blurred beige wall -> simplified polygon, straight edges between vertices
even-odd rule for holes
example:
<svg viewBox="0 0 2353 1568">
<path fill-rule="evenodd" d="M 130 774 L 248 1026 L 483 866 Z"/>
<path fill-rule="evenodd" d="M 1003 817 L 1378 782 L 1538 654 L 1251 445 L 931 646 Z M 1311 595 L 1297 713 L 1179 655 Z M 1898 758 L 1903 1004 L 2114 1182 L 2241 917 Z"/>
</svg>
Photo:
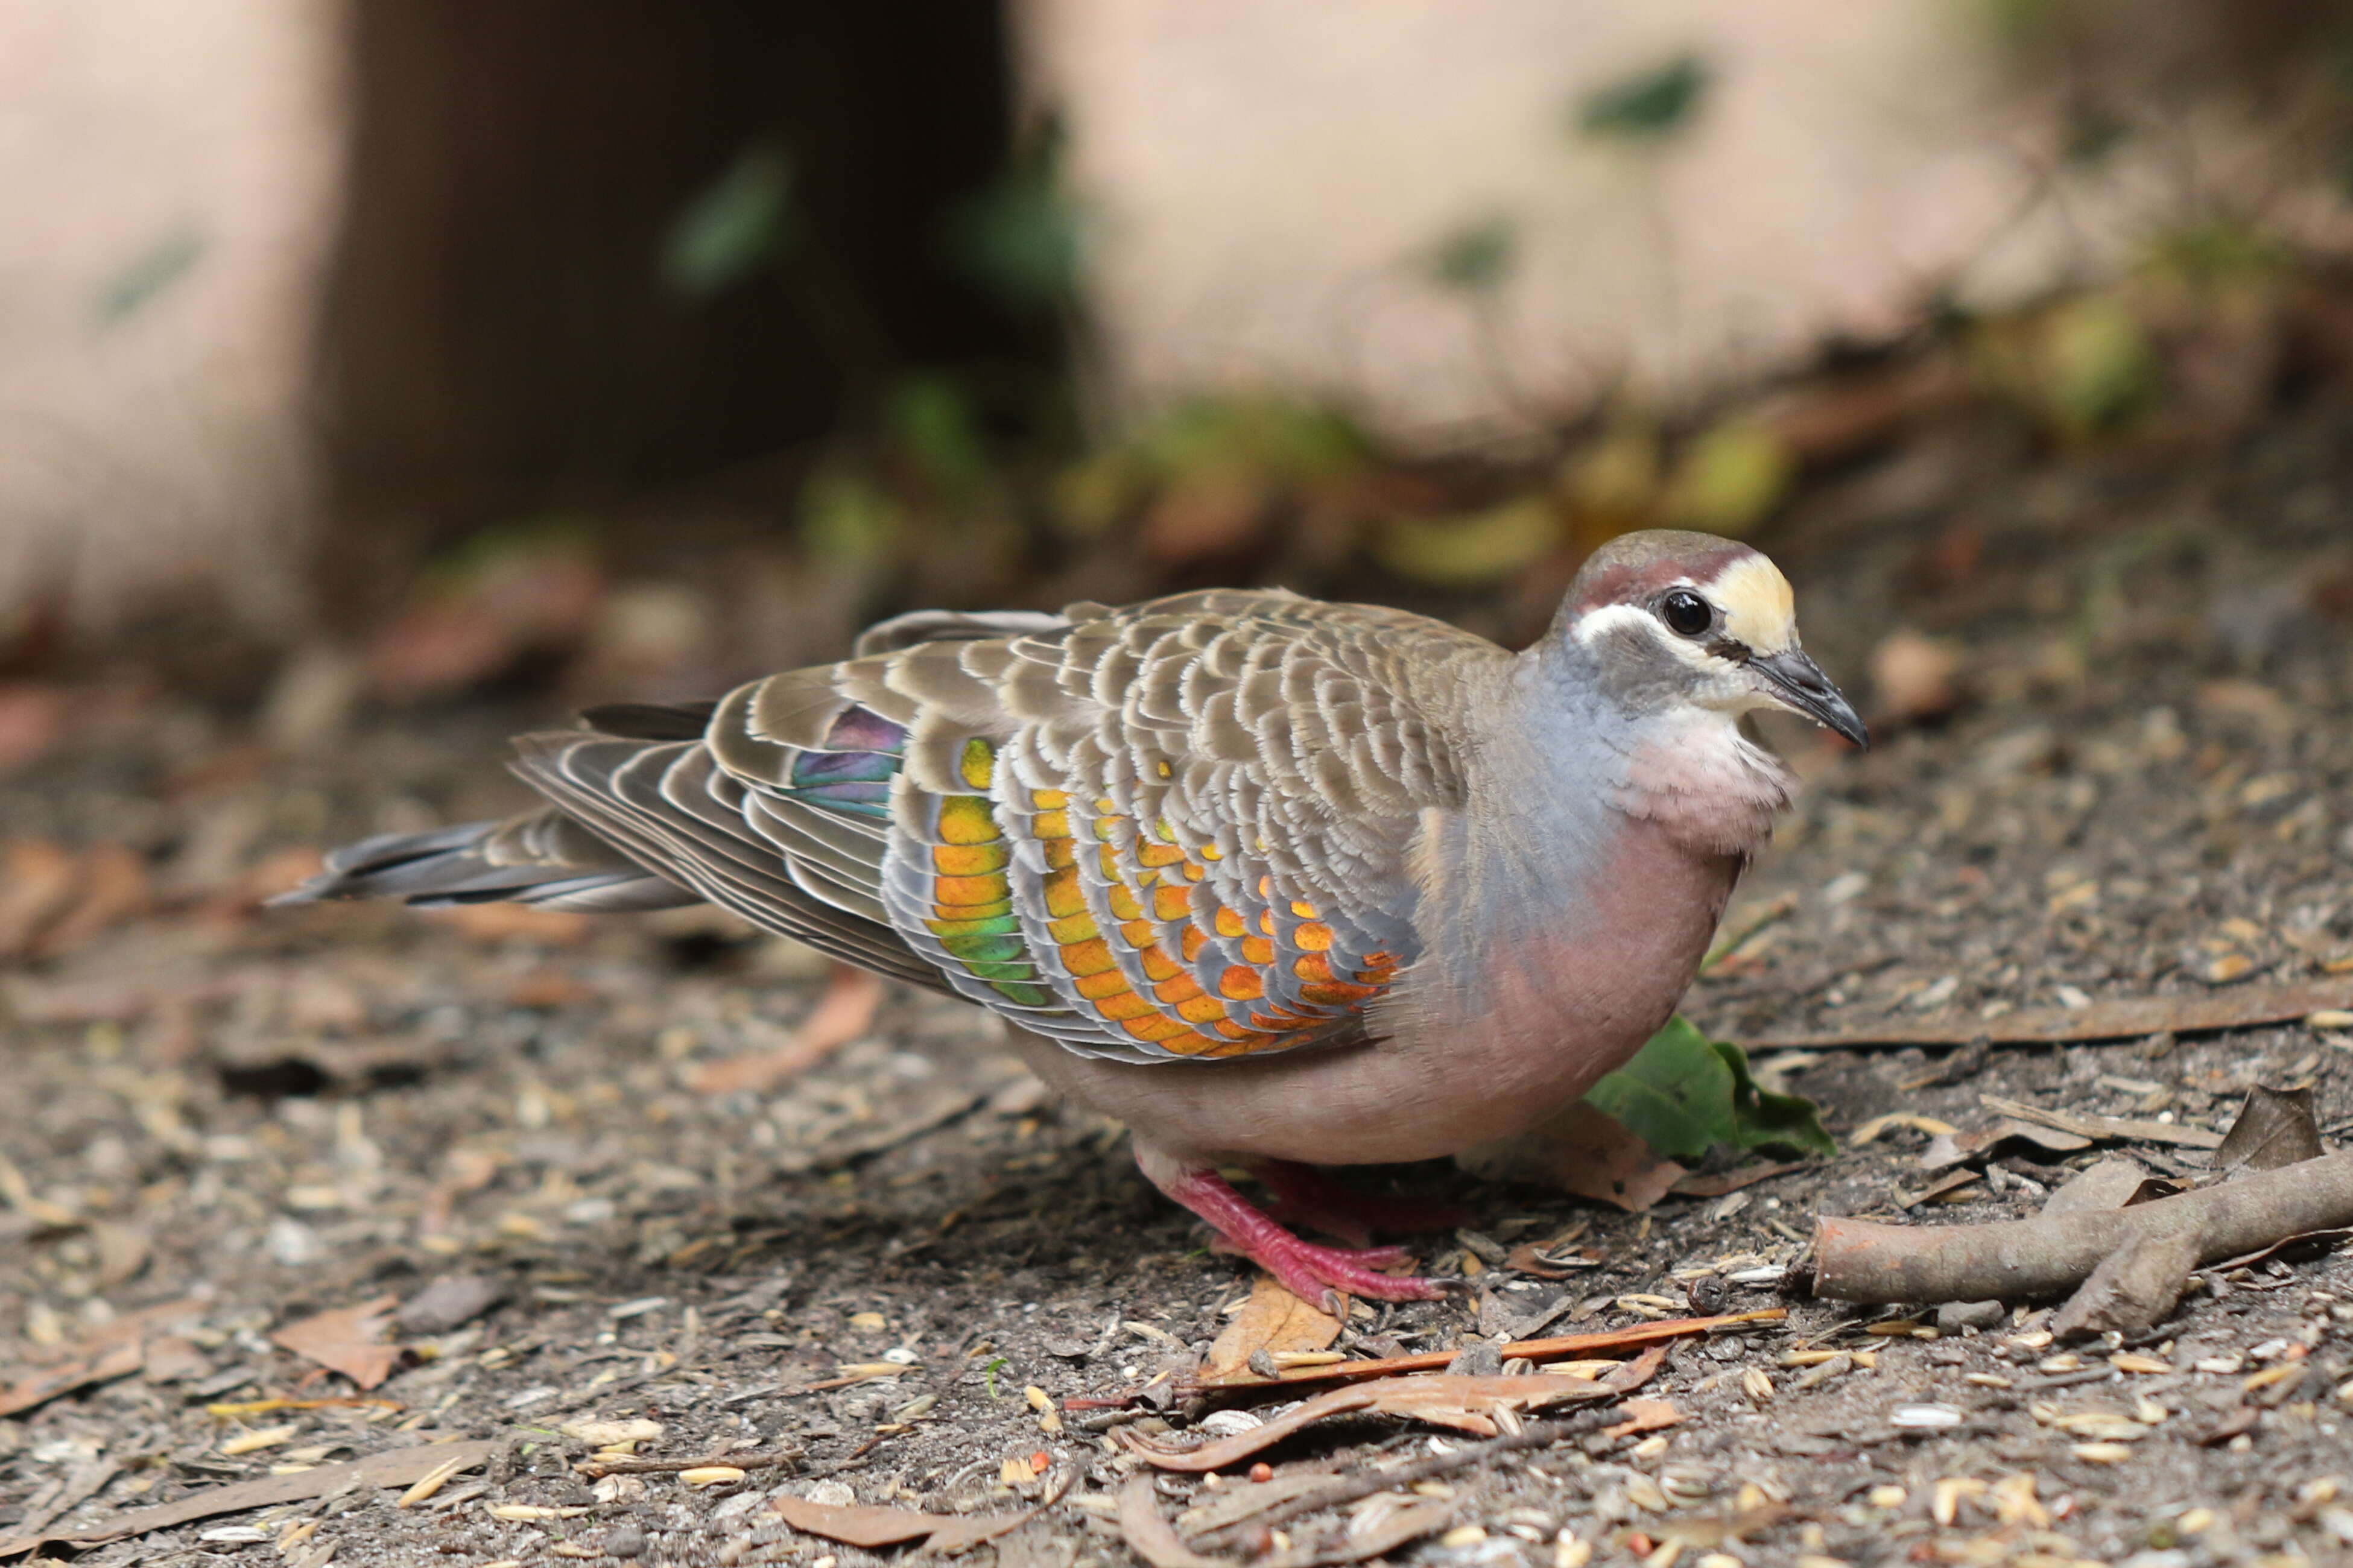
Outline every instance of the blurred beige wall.
<svg viewBox="0 0 2353 1568">
<path fill-rule="evenodd" d="M 1066 123 L 1070 177 L 1091 223 L 1091 293 L 1114 394 L 1131 405 L 1202 386 L 1273 384 L 1347 396 L 1392 435 L 1435 447 L 1502 442 L 1621 383 L 1665 403 L 1804 359 L 1827 336 L 1879 340 L 1912 321 L 1933 289 L 1992 302 L 2102 268 L 2194 196 L 2172 164 L 2234 194 L 2267 174 L 2259 137 L 2190 115 L 2086 180 L 2063 168 L 2053 100 L 1997 68 L 1991 7 L 1938 0 L 1377 0 L 1346 7 L 1282 0 L 1019 0 L 1029 96 Z M 1712 79 L 1687 131 L 1646 147 L 1578 131 L 1577 108 L 1594 89 L 1638 77 L 1691 51 Z M 1495 220 L 1515 237 L 1514 265 L 1486 307 L 1433 283 L 1428 260 L 1443 237 Z M 2158 23 L 2199 24 L 2194 5 L 2149 12 Z"/>
<path fill-rule="evenodd" d="M 266 619 L 289 614 L 288 534 L 301 520 L 308 486 L 305 397 L 317 288 L 332 228 L 342 152 L 338 0 L 12 0 L 0 14 L 0 639 L 34 598 L 66 593 L 82 622 L 96 625 L 194 579 L 228 584 L 248 613 Z"/>
</svg>

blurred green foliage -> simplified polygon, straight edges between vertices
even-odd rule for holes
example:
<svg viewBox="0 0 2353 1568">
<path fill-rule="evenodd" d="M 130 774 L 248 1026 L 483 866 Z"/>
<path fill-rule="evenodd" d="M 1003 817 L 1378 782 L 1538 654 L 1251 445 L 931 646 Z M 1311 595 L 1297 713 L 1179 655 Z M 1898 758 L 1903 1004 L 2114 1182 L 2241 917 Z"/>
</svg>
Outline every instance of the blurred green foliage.
<svg viewBox="0 0 2353 1568">
<path fill-rule="evenodd" d="M 1585 136 L 1638 143 L 1660 143 L 1694 123 L 1713 80 L 1711 68 L 1697 52 L 1685 52 L 1662 64 L 1604 85 L 1585 94 L 1573 108 L 1573 127 Z"/>
<path fill-rule="evenodd" d="M 802 488 L 798 510 L 798 540 L 803 555 L 814 565 L 833 570 L 861 570 L 885 563 L 897 553 L 908 531 L 909 520 L 899 500 L 873 475 L 848 462 L 822 463 L 809 474 Z"/>
<path fill-rule="evenodd" d="M 1048 118 L 994 184 L 953 205 L 944 219 L 943 238 L 949 262 L 1008 309 L 1020 313 L 1039 312 L 1066 304 L 1076 297 L 1082 258 L 1082 226 L 1080 210 L 1062 189 L 1060 173 L 1063 136 L 1059 121 Z"/>
<path fill-rule="evenodd" d="M 991 468 L 991 454 L 972 399 L 962 380 L 945 373 L 927 372 L 901 376 L 888 391 L 884 414 L 885 431 L 892 445 L 904 454 L 922 479 L 934 490 L 952 495 L 965 493 L 987 479 Z"/>
<path fill-rule="evenodd" d="M 95 313 L 100 324 L 111 326 L 131 317 L 191 273 L 206 251 L 206 237 L 193 225 L 185 225 L 167 231 L 101 285 L 95 301 Z"/>
<path fill-rule="evenodd" d="M 1387 570 L 1409 580 L 1447 587 L 1472 588 L 1493 584 L 1556 552 L 1567 540 L 1560 512 L 1546 496 L 1538 494 L 1519 497 L 1474 513 L 1443 518 L 1398 517 L 1389 520 L 1374 539 L 1374 558 Z"/>
<path fill-rule="evenodd" d="M 1735 417 L 1704 430 L 1688 446 L 1663 498 L 1663 520 L 1674 525 L 1737 538 L 1753 531 L 1784 499 L 1797 476 L 1797 461 L 1784 441 L 1766 426 Z"/>
<path fill-rule="evenodd" d="M 1507 216 L 1494 216 L 1470 224 L 1442 237 L 1432 250 L 1428 266 L 1432 279 L 1442 286 L 1472 294 L 1493 293 L 1507 280 L 1515 265 L 1518 238 L 1516 225 Z"/>
<path fill-rule="evenodd" d="M 1336 411 L 1279 396 L 1196 396 L 1144 421 L 1124 437 L 1068 467 L 1056 483 L 1056 517 L 1068 532 L 1082 536 L 1100 534 L 1156 493 L 1244 481 L 1254 487 L 1312 486 L 1354 474 L 1370 460 L 1373 448 L 1354 423 Z"/>
<path fill-rule="evenodd" d="M 723 172 L 686 204 L 665 235 L 659 253 L 659 279 L 671 292 L 686 299 L 702 300 L 723 293 L 789 254 L 800 233 L 793 198 L 794 167 L 784 147 L 764 140 L 744 148 Z"/>
<path fill-rule="evenodd" d="M 2269 282 L 2283 277 L 2294 264 L 2294 255 L 2284 243 L 2247 223 L 2218 215 L 2166 229 L 2156 236 L 2148 247 L 2148 268 L 2196 285 L 2227 285 L 2242 282 Z"/>
<path fill-rule="evenodd" d="M 1972 338 L 1973 357 L 1982 381 L 2063 439 L 2078 444 L 2118 426 L 2141 409 L 2158 390 L 2160 363 L 2146 331 L 2128 303 L 2113 292 L 2075 295 L 2037 310 L 1982 324 Z"/>
</svg>

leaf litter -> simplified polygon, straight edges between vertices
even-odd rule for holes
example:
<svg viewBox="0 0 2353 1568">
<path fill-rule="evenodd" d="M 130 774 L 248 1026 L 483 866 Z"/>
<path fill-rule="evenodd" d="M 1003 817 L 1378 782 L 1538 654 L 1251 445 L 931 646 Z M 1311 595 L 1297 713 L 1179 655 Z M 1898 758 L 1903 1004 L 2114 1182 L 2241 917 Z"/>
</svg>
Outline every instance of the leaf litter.
<svg viewBox="0 0 2353 1568">
<path fill-rule="evenodd" d="M 198 794 L 69 771 L 70 746 L 7 783 L 10 831 L 61 848 L 125 842 L 146 863 L 148 910 L 78 935 L 5 977 L 24 1197 L 8 1194 L 0 1285 L 8 1381 L 118 1353 L 91 1347 L 109 1316 L 211 1288 L 204 1311 L 139 1337 L 131 1372 L 83 1380 L 0 1421 L 0 1513 L 48 1535 L 157 1501 L 233 1494 L 257 1469 L 333 1438 L 368 1458 L 422 1434 L 512 1444 L 518 1457 L 476 1479 L 370 1513 L 370 1539 L 336 1505 L 294 1522 L 356 1563 L 461 1541 L 482 1559 L 540 1559 L 635 1542 L 649 1564 L 701 1561 L 787 1529 L 760 1494 L 839 1486 L 828 1505 L 1017 1517 L 1066 1464 L 1080 1479 L 999 1551 L 1035 1537 L 1065 1562 L 1108 1527 L 1128 1433 L 1182 1445 L 1227 1403 L 1309 1397 L 1342 1378 L 1210 1398 L 1187 1382 L 1243 1279 L 1120 1163 L 1116 1131 L 1020 1084 L 968 1014 L 890 993 L 871 1027 L 797 1077 L 754 1092 L 704 1095 L 691 1075 L 786 1038 L 818 1000 L 816 972 L 744 936 L 677 938 L 593 921 L 485 922 L 473 932 L 364 909 L 263 924 L 249 901 L 319 843 L 415 820 L 491 815 L 512 800 L 474 781 L 499 734 L 546 715 L 438 710 L 430 743 L 361 713 L 283 777 L 222 743 L 162 763 L 268 829 L 214 829 Z M 2010 461 L 1910 453 L 1855 471 L 1848 512 L 1802 498 L 1766 543 L 1799 581 L 1810 644 L 1836 669 L 1855 670 L 1899 624 L 1957 641 L 1969 678 L 1938 729 L 1899 728 L 1866 759 L 1776 736 L 1810 780 L 1781 844 L 1753 873 L 1747 898 L 1785 910 L 1721 959 L 1685 1005 L 1709 1037 L 1812 1041 L 1777 1082 L 1815 1100 L 1830 1130 L 1892 1115 L 2007 1130 L 1954 1166 L 1977 1178 L 1929 1198 L 1915 1217 L 2031 1220 L 2075 1168 L 2130 1149 L 2156 1180 L 2216 1185 L 2216 1149 L 2137 1136 L 2148 1124 L 2220 1134 L 2252 1083 L 2312 1088 L 2326 1152 L 2345 1131 L 2353 930 L 2337 893 L 2352 759 L 2337 655 L 2340 612 L 2296 600 L 2292 637 L 2249 657 L 2245 675 L 2211 690 L 2215 650 L 2199 642 L 2211 562 L 2293 563 L 2281 552 L 2300 489 L 2341 494 L 2333 416 L 2295 413 L 2249 435 L 2253 461 L 2218 468 L 2111 452 Z M 1776 1291 L 1817 1215 L 1884 1219 L 1920 1185 L 1917 1159 L 1936 1133 L 1892 1122 L 1873 1142 L 1696 1201 L 1667 1192 L 1641 1213 L 1437 1173 L 1482 1216 L 1437 1246 L 1467 1283 L 1454 1300 L 1353 1308 L 1312 1356 L 1393 1364 L 1388 1376 L 1504 1352 L 1498 1326 L 1540 1319 L 1568 1331 L 1640 1330 L 1693 1300 L 1788 1314 L 1691 1334 L 1647 1389 L 1685 1419 L 1609 1439 L 1622 1409 L 1526 1422 L 1443 1454 L 1382 1445 L 1429 1433 L 1383 1417 L 1333 1418 L 1251 1463 L 1274 1479 L 1182 1481 L 1194 1506 L 1257 1487 L 1377 1521 L 1399 1509 L 1446 1510 L 1431 1556 L 1672 1548 L 1683 1562 L 1749 1539 L 1762 1560 L 2325 1556 L 2340 1468 L 2347 1259 L 2288 1237 L 2202 1264 L 2171 1315 L 2116 1351 L 2062 1344 L 2043 1300 L 2006 1298 L 1944 1330 L 1909 1302 L 1900 1317 Z M 210 1405 L 298 1399 L 334 1373 L 269 1343 L 269 1330 L 460 1266 L 501 1288 L 500 1301 L 449 1327 L 398 1329 L 404 1353 L 370 1405 L 254 1410 L 283 1444 L 224 1458 Z M 589 1476 L 573 1413 L 666 1427 L 638 1462 L 677 1471 Z M 1254 1530 L 1320 1551 L 1335 1527 L 1316 1507 L 1256 1513 L 1189 1550 L 1260 1556 Z M 1831 548 L 1892 491 L 1934 481 L 1916 539 Z M 2192 491 L 2232 515 L 2230 550 L 2216 554 L 2154 539 Z M 2136 1422 L 2132 1384 L 2168 1413 L 2137 1440 L 2042 1422 L 2028 1408 Z M 174 844 L 240 843 L 205 875 L 213 892 L 181 892 Z M 97 1224 L 146 1237 L 136 1273 L 108 1267 Z M 1979 1093 L 2075 1119 L 2095 1136 L 1996 1114 Z M 1959 1426 L 1908 1426 L 1894 1413 L 1927 1405 L 1959 1411 Z M 297 1000 L 291 977 L 326 979 L 349 1005 Z M 2004 616 L 1953 624 L 1922 608 L 1972 602 Z M 1051 1436 L 1019 1390 L 1040 1388 L 1067 1421 Z M 156 1555 L 200 1549 L 187 1525 L 150 1537 Z M 2113 489 L 2120 468 L 2156 477 L 2128 505 Z M 1695 1183 L 1741 1169 L 1729 1150 L 1704 1158 Z"/>
</svg>

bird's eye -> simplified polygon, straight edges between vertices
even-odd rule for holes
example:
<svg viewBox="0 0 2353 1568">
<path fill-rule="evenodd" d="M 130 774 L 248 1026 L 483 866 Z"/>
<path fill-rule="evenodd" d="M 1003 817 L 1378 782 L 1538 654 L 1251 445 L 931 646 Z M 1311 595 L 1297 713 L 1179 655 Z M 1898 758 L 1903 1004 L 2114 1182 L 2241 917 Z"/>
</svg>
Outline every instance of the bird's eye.
<svg viewBox="0 0 2353 1568">
<path fill-rule="evenodd" d="M 1665 595 L 1659 603 L 1658 613 L 1669 628 L 1679 636 L 1695 637 L 1708 631 L 1714 622 L 1714 613 L 1707 602 L 1696 594 L 1687 590 L 1676 590 Z"/>
</svg>

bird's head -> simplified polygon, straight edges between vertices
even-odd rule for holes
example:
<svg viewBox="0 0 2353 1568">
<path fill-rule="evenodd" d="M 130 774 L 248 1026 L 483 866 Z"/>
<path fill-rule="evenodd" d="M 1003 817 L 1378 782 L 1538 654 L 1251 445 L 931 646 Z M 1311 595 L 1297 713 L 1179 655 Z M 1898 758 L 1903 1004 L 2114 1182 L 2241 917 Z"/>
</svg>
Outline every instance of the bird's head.
<svg viewBox="0 0 2353 1568">
<path fill-rule="evenodd" d="M 1811 719 L 1861 747 L 1869 744 L 1866 728 L 1852 705 L 1799 647 L 1790 585 L 1768 558 L 1744 544 L 1695 531 L 1646 531 L 1618 537 L 1593 552 L 1569 590 L 1550 635 L 1590 662 L 1606 693 L 1638 711 L 1664 713 L 1684 704 L 1736 717 L 1758 709 L 1778 709 Z"/>
</svg>

